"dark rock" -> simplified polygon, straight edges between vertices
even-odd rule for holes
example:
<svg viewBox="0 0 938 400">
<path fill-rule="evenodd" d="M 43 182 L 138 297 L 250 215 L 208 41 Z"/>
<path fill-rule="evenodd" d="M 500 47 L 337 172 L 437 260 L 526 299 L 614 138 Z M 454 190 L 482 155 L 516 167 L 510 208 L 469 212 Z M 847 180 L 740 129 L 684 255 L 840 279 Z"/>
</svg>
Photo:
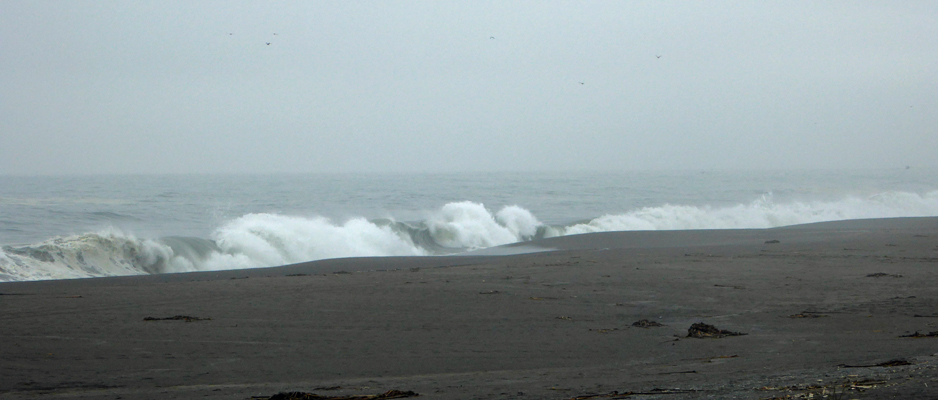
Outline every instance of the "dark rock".
<svg viewBox="0 0 938 400">
<path fill-rule="evenodd" d="M 746 335 L 746 333 L 735 332 L 719 329 L 714 326 L 700 322 L 692 325 L 688 330 L 687 338 L 720 338 L 730 336 L 739 336 Z"/>
</svg>

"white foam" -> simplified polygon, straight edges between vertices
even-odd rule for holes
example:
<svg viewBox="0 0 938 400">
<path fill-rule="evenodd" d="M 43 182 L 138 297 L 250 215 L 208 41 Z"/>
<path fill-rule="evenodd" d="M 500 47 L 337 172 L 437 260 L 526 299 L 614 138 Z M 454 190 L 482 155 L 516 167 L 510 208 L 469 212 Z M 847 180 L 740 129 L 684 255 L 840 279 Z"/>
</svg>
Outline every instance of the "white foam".
<svg viewBox="0 0 938 400">
<path fill-rule="evenodd" d="M 51 239 L 35 245 L 4 249 L 0 258 L 0 274 L 11 280 L 71 279 L 104 276 L 115 276 L 162 272 L 180 272 L 194 270 L 185 266 L 190 262 L 178 260 L 170 247 L 151 240 L 141 240 L 112 228 L 99 232 Z"/>
<path fill-rule="evenodd" d="M 409 237 L 393 231 L 390 227 L 377 225 L 362 218 L 351 219 L 340 226 L 323 217 L 308 218 L 269 214 L 248 214 L 229 222 L 215 231 L 212 236 L 218 246 L 225 254 L 208 261 L 204 269 L 224 269 L 281 265 L 319 259 L 360 256 L 389 256 L 426 255 L 425 251 L 415 246 Z"/>
<path fill-rule="evenodd" d="M 531 212 L 516 205 L 506 206 L 495 215 L 495 218 L 498 223 L 506 228 L 515 236 L 517 240 L 529 240 L 535 236 L 539 227 L 543 226 Z"/>
<path fill-rule="evenodd" d="M 555 235 L 563 235 L 609 231 L 646 230 L 722 229 L 767 228 L 817 222 L 854 219 L 933 216 L 938 215 L 938 190 L 922 195 L 905 192 L 887 192 L 864 198 L 850 196 L 838 201 L 793 202 L 780 204 L 773 203 L 771 196 L 765 196 L 751 203 L 719 208 L 700 206 L 665 205 L 656 207 L 647 207 L 623 214 L 607 215 L 594 219 L 587 223 L 574 225 L 560 230 Z"/>
<path fill-rule="evenodd" d="M 194 238 L 138 239 L 133 235 L 114 229 L 80 235 L 56 238 L 30 246 L 6 247 L 0 253 L 0 280 L 64 279 L 103 276 L 266 267 L 329 258 L 371 256 L 417 256 L 478 249 L 530 240 L 540 231 L 552 236 L 605 231 L 751 228 L 765 228 L 824 221 L 871 218 L 938 216 L 938 190 L 921 195 L 908 192 L 886 192 L 867 197 L 848 196 L 836 201 L 798 201 L 775 203 L 771 196 L 764 196 L 750 203 L 724 207 L 677 205 L 668 204 L 598 217 L 588 222 L 565 227 L 543 225 L 530 211 L 515 205 L 505 207 L 494 213 L 481 204 L 467 201 L 446 204 L 436 211 L 428 212 L 424 220 L 408 224 L 378 223 L 357 217 L 338 224 L 322 217 L 303 217 L 274 214 L 247 214 L 229 221 L 215 230 L 210 237 L 215 242 Z M 412 235 L 420 237 L 424 247 L 416 245 Z"/>
<path fill-rule="evenodd" d="M 541 224 L 528 211 L 516 206 L 509 206 L 502 209 L 497 215 L 493 215 L 483 204 L 466 201 L 447 204 L 427 219 L 426 224 L 434 241 L 443 247 L 466 249 L 476 249 L 512 243 L 522 240 L 525 236 L 530 237 L 536 232 L 537 226 Z"/>
</svg>

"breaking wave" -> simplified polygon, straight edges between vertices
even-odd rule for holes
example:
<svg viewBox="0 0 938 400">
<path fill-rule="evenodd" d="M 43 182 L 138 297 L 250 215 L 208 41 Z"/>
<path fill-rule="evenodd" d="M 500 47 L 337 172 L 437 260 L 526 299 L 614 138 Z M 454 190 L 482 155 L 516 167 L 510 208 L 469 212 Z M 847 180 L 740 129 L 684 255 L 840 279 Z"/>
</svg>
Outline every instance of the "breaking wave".
<svg viewBox="0 0 938 400">
<path fill-rule="evenodd" d="M 749 203 L 726 207 L 675 205 L 668 204 L 601 216 L 588 221 L 566 225 L 545 225 L 529 211 L 519 206 L 506 206 L 495 212 L 478 203 L 465 201 L 446 204 L 417 222 L 402 222 L 391 219 L 369 220 L 357 217 L 340 223 L 321 217 L 304 217 L 275 214 L 247 214 L 229 221 L 216 229 L 208 239 L 188 237 L 166 237 L 155 239 L 142 239 L 116 229 L 52 239 L 36 244 L 21 246 L 4 246 L 0 255 L 0 281 L 60 279 L 267 267 L 330 258 L 376 256 L 416 256 L 449 254 L 547 237 L 606 231 L 757 228 L 766 228 L 815 222 L 853 219 L 928 216 L 938 215 L 938 190 L 923 195 L 906 192 L 887 192 L 865 198 L 849 197 L 836 201 L 775 203 L 769 194 Z"/>
</svg>

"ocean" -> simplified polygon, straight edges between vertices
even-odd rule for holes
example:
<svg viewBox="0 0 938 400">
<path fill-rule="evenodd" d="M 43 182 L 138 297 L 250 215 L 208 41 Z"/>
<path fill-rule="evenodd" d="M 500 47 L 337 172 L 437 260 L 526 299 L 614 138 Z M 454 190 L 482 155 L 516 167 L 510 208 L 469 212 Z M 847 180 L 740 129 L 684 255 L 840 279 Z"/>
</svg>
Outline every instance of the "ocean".
<svg viewBox="0 0 938 400">
<path fill-rule="evenodd" d="M 265 267 L 329 258 L 369 256 L 418 256 L 453 254 L 539 238 L 603 231 L 749 228 L 765 228 L 833 220 L 938 215 L 938 170 L 906 167 L 886 170 L 825 171 L 696 171 L 369 174 L 173 175 L 29 176 L 0 176 L 0 281 L 87 278 L 109 276 Z"/>
</svg>

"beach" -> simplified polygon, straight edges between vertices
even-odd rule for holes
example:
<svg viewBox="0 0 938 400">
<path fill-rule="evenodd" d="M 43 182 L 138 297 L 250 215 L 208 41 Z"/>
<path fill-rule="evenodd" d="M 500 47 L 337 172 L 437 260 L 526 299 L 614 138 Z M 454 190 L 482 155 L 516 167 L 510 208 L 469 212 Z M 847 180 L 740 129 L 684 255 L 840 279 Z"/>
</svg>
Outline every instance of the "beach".
<svg viewBox="0 0 938 400">
<path fill-rule="evenodd" d="M 0 399 L 64 398 L 71 399 L 266 399 L 283 392 L 315 393 L 322 396 L 367 396 L 398 390 L 433 399 L 733 398 L 754 399 L 809 398 L 846 392 L 846 398 L 938 398 L 938 309 L 938 216 L 829 222 L 765 229 L 606 232 L 544 239 L 458 256 L 344 258 L 259 269 L 64 280 L 0 283 Z M 725 332 L 712 337 L 689 337 L 689 327 L 702 322 Z"/>
</svg>

